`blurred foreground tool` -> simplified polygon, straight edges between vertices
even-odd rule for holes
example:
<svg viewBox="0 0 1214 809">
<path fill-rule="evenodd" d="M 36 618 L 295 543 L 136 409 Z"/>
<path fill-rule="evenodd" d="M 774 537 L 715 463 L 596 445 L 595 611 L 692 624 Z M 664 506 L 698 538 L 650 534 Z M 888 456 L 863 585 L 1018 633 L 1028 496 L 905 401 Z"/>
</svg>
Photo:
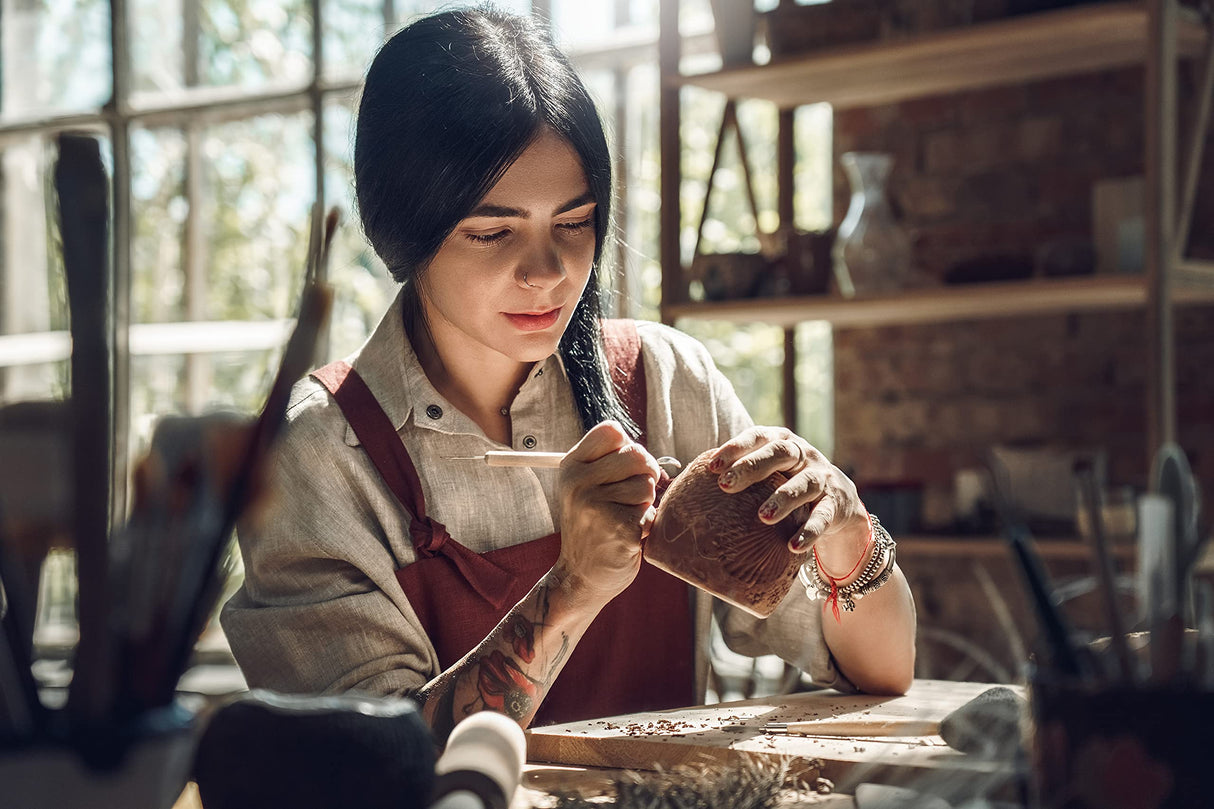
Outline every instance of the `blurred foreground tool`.
<svg viewBox="0 0 1214 809">
<path fill-rule="evenodd" d="M 209 721 L 195 754 L 194 775 L 203 804 L 209 809 L 332 809 L 339 806 L 361 809 L 420 809 L 427 804 L 434 780 L 435 750 L 431 732 L 410 700 L 353 695 L 314 696 L 281 694 L 255 689 L 220 708 Z"/>
<path fill-rule="evenodd" d="M 58 137 L 59 155 L 53 176 L 57 193 L 72 342 L 71 369 L 71 402 L 73 433 L 74 518 L 73 533 L 77 559 L 79 638 L 67 706 L 75 722 L 87 725 L 102 723 L 111 713 L 114 693 L 112 648 L 109 642 L 108 543 L 112 483 L 115 351 L 114 284 L 109 245 L 109 186 L 96 137 L 65 133 Z"/>
<path fill-rule="evenodd" d="M 983 692 L 947 715 L 940 723 L 940 734 L 946 743 L 957 750 L 986 758 L 1011 758 L 1020 749 L 1022 717 L 1027 711 L 1027 702 L 1012 689 L 1002 686 L 995 686 Z"/>
<path fill-rule="evenodd" d="M 522 769 L 526 759 L 526 742 L 524 733 L 515 721 L 500 713 L 481 711 L 462 720 L 451 732 L 444 752 L 436 764 L 432 809 L 508 809 L 522 776 Z"/>
<path fill-rule="evenodd" d="M 214 469 L 221 472 L 220 478 L 203 492 L 193 493 L 201 499 L 192 506 L 189 519 L 179 526 L 180 534 L 161 538 L 180 544 L 180 558 L 175 568 L 167 571 L 149 570 L 149 575 L 169 575 L 175 577 L 174 585 L 166 590 L 168 601 L 155 614 L 164 616 L 157 636 L 149 642 L 145 637 L 142 647 L 152 650 L 141 657 L 140 665 L 146 688 L 135 694 L 127 693 L 129 709 L 139 710 L 167 705 L 173 700 L 177 682 L 189 664 L 193 648 L 213 612 L 225 581 L 223 563 L 236 522 L 250 505 L 258 487 L 257 483 L 272 445 L 284 421 L 291 388 L 313 366 L 316 350 L 332 304 L 332 289 L 316 282 L 305 285 L 295 328 L 286 345 L 283 356 L 262 411 L 240 443 L 222 450 Z M 326 232 L 318 261 L 323 262 L 338 218 L 334 210 L 326 220 Z M 133 639 L 128 636 L 121 641 L 129 644 Z M 217 450 L 225 441 L 221 436 Z"/>
</svg>

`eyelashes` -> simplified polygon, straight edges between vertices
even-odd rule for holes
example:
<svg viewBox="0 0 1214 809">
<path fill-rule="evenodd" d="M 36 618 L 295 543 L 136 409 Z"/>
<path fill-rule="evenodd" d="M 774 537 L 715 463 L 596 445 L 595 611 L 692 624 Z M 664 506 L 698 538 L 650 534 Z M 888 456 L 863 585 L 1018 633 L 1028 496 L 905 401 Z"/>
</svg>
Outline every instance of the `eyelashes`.
<svg viewBox="0 0 1214 809">
<path fill-rule="evenodd" d="M 476 244 L 489 245 L 500 241 L 510 234 L 510 229 L 504 229 L 483 235 L 470 233 L 464 235 L 468 240 Z M 558 229 L 570 235 L 579 233 L 594 226 L 594 216 L 592 215 L 585 219 L 575 222 L 561 223 L 557 225 Z"/>
</svg>

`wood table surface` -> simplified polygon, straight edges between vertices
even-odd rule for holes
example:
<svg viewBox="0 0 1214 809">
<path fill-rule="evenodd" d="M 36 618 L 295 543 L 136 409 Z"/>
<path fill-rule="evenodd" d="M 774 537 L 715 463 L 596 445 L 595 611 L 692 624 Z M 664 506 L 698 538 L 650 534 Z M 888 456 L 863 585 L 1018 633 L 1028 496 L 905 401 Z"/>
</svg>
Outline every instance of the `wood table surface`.
<svg viewBox="0 0 1214 809">
<path fill-rule="evenodd" d="M 917 680 L 907 695 L 899 697 L 844 695 L 834 691 L 809 692 L 534 728 L 527 732 L 529 762 L 589 767 L 648 770 L 657 768 L 729 766 L 745 758 L 790 759 L 795 773 L 806 778 L 825 777 L 847 794 L 859 783 L 873 782 L 954 794 L 1005 795 L 1014 791 L 1014 771 L 1005 763 L 975 758 L 949 748 L 939 736 L 903 737 L 818 737 L 775 734 L 765 731 L 766 723 L 835 718 L 876 725 L 899 719 L 937 721 L 993 686 L 989 684 Z"/>
<path fill-rule="evenodd" d="M 1014 774 L 1006 764 L 976 759 L 949 748 L 939 736 L 907 737 L 858 736 L 842 738 L 778 735 L 763 730 L 767 723 L 837 718 L 878 725 L 894 719 L 939 720 L 992 686 L 988 684 L 916 680 L 907 696 L 844 695 L 834 691 L 810 692 L 607 718 L 531 729 L 527 732 L 528 762 L 510 809 L 543 809 L 556 805 L 556 793 L 573 792 L 588 797 L 613 794 L 615 780 L 625 772 L 688 767 L 704 771 L 734 765 L 746 758 L 763 760 L 788 759 L 793 772 L 805 779 L 827 778 L 835 785 L 835 794 L 817 795 L 791 792 L 780 807 L 855 809 L 851 795 L 858 784 L 867 782 L 913 787 L 933 794 L 1009 796 Z M 197 789 L 192 783 L 172 809 L 201 809 Z"/>
</svg>

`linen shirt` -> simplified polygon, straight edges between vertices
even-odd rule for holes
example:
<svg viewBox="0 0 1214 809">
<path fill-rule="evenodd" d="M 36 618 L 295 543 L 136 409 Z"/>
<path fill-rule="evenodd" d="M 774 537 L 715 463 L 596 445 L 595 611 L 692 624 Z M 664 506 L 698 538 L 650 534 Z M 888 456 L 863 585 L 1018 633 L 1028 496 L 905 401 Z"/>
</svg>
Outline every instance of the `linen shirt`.
<svg viewBox="0 0 1214 809">
<path fill-rule="evenodd" d="M 296 383 L 271 471 L 271 497 L 255 522 L 242 525 L 238 533 L 245 570 L 244 583 L 222 610 L 222 625 L 249 686 L 291 693 L 361 692 L 399 696 L 419 689 L 441 672 L 435 651 L 394 574 L 415 560 L 407 514 L 384 483 L 330 394 L 312 377 Z M 481 462 L 448 460 L 499 449 L 567 451 L 585 434 L 562 362 L 557 353 L 534 365 L 510 406 L 511 447 L 497 443 L 439 393 L 426 376 L 405 334 L 399 295 L 362 348 L 349 359 L 395 427 L 419 473 L 428 515 L 445 525 L 452 537 L 478 554 L 536 539 L 560 529 L 556 469 L 490 468 Z M 747 412 L 702 345 L 689 336 L 656 322 L 637 322 L 647 380 L 647 448 L 654 457 L 670 455 L 686 463 L 752 425 Z M 696 692 L 702 700 L 706 680 L 710 615 L 715 611 L 727 647 L 746 656 L 773 653 L 807 672 L 817 684 L 853 690 L 834 664 L 821 632 L 821 608 L 797 584 L 773 614 L 763 620 L 696 591 Z"/>
</svg>

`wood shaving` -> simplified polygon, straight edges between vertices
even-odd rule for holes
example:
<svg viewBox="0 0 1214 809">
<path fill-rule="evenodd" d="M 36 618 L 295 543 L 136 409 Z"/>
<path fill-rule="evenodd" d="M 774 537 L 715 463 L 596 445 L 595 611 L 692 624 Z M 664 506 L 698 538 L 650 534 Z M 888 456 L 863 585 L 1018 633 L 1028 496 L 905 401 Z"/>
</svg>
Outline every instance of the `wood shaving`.
<svg viewBox="0 0 1214 809">
<path fill-rule="evenodd" d="M 746 758 L 737 763 L 727 766 L 715 763 L 699 768 L 685 765 L 668 770 L 644 773 L 625 771 L 612 779 L 615 787 L 615 801 L 611 804 L 621 809 L 775 809 L 786 802 L 790 790 L 800 793 L 824 795 L 833 791 L 833 784 L 825 778 L 815 778 L 812 782 L 792 776 L 792 760 L 787 758 L 773 760 Z M 604 803 L 575 793 L 557 791 L 555 809 L 598 809 Z M 813 761 L 810 766 L 820 771 L 821 762 Z"/>
</svg>

